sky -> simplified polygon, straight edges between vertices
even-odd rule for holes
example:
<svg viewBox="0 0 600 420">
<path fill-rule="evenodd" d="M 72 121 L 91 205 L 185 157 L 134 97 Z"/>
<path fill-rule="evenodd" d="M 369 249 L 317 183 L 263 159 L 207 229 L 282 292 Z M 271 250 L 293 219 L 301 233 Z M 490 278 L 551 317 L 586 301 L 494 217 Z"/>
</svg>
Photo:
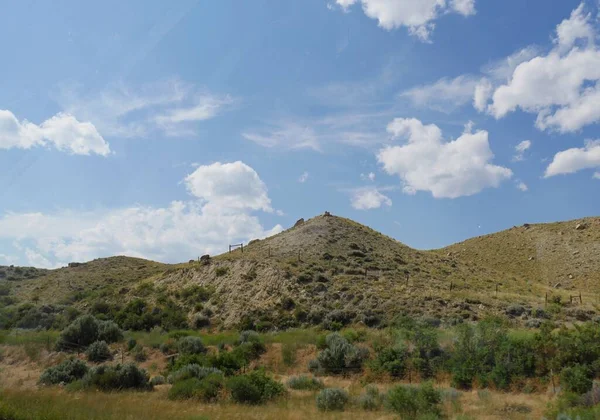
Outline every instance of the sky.
<svg viewBox="0 0 600 420">
<path fill-rule="evenodd" d="M 0 71 L 0 263 L 50 268 L 112 255 L 127 255 L 172 263 L 226 251 L 229 244 L 269 236 L 293 225 L 296 220 L 328 212 L 358 221 L 417 249 L 432 249 L 525 223 L 549 222 L 597 215 L 600 208 L 600 19 L 598 2 L 530 0 L 313 0 L 293 1 L 266 0 L 81 2 L 75 1 L 0 1 L 0 37 L 3 43 Z"/>
</svg>

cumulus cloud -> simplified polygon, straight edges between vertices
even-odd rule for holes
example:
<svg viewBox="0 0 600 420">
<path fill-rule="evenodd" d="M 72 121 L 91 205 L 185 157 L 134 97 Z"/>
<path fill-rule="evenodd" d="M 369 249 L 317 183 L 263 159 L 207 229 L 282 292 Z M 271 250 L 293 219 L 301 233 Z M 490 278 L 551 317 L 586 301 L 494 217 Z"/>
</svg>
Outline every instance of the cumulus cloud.
<svg viewBox="0 0 600 420">
<path fill-rule="evenodd" d="M 254 170 L 240 161 L 229 164 L 216 164 L 201 166 L 184 180 L 187 188 L 196 199 L 185 201 L 174 201 L 165 207 L 134 206 L 126 208 L 85 212 L 61 211 L 53 213 L 7 213 L 0 217 L 0 239 L 13 240 L 22 251 L 22 259 L 28 264 L 39 266 L 52 267 L 72 261 L 82 261 L 114 255 L 126 255 L 168 262 L 179 262 L 207 253 L 221 253 L 228 244 L 272 235 L 283 229 L 279 224 L 268 230 L 251 211 L 256 210 L 270 211 L 270 200 L 266 194 L 266 188 Z M 206 192 L 198 193 L 197 188 L 206 187 Z"/>
<path fill-rule="evenodd" d="M 520 191 L 524 192 L 528 191 L 528 187 L 525 183 L 521 181 L 517 181 L 516 186 Z"/>
<path fill-rule="evenodd" d="M 367 174 L 361 174 L 360 177 L 363 181 L 364 180 L 374 181 L 376 176 L 373 172 L 371 172 Z"/>
<path fill-rule="evenodd" d="M 491 102 L 485 110 L 496 118 L 501 118 L 518 109 L 531 113 L 537 114 L 536 127 L 542 130 L 556 130 L 560 132 L 571 132 L 576 131 L 587 125 L 600 121 L 600 51 L 596 44 L 597 31 L 592 24 L 591 13 L 586 13 L 583 3 L 571 13 L 569 18 L 562 21 L 557 27 L 553 48 L 546 54 L 538 54 L 521 62 L 513 69 L 505 83 L 496 87 L 491 97 Z"/>
<path fill-rule="evenodd" d="M 341 9 L 348 12 L 353 5 L 360 3 L 366 16 L 378 21 L 378 25 L 385 30 L 391 30 L 406 26 L 410 34 L 417 37 L 424 42 L 428 42 L 435 27 L 435 21 L 441 16 L 448 13 L 456 13 L 466 16 L 475 15 L 475 0 L 453 0 L 449 1 L 443 0 L 335 0 Z"/>
<path fill-rule="evenodd" d="M 515 155 L 513 156 L 513 160 L 516 161 L 520 161 L 524 160 L 524 155 L 527 150 L 531 147 L 532 142 L 529 140 L 525 140 L 521 142 L 516 146 L 515 147 Z"/>
<path fill-rule="evenodd" d="M 552 161 L 546 169 L 545 174 L 545 178 L 563 174 L 570 174 L 580 170 L 597 168 L 600 167 L 600 140 L 594 140 L 596 141 L 587 140 L 583 148 L 573 148 L 558 152 L 554 157 Z"/>
<path fill-rule="evenodd" d="M 97 154 L 105 156 L 111 153 L 109 145 L 100 134 L 92 123 L 78 121 L 73 115 L 62 113 L 57 114 L 38 125 L 25 120 L 21 121 L 9 110 L 0 110 L 0 149 L 10 149 L 14 148 L 27 149 L 35 147 L 51 147 L 71 154 L 84 155 Z"/>
<path fill-rule="evenodd" d="M 488 187 L 498 187 L 500 183 L 512 176 L 512 170 L 490 163 L 494 156 L 489 146 L 487 131 L 480 130 L 473 133 L 466 131 L 454 141 L 444 141 L 440 128 L 433 124 L 425 125 L 417 119 L 396 118 L 388 125 L 387 130 L 395 138 L 407 138 L 406 144 L 385 147 L 378 152 L 377 159 L 389 175 L 398 175 L 403 183 L 403 191 L 408 194 L 413 194 L 419 191 L 429 191 L 436 198 L 455 198 L 475 194 Z"/>
<path fill-rule="evenodd" d="M 352 207 L 359 210 L 367 210 L 379 208 L 382 206 L 392 206 L 392 200 L 388 197 L 380 192 L 376 187 L 365 187 L 363 188 L 358 188 L 352 191 L 351 202 Z"/>
<path fill-rule="evenodd" d="M 92 122 L 104 135 L 128 138 L 143 137 L 157 131 L 169 136 L 191 135 L 195 133 L 195 123 L 217 117 L 236 103 L 236 99 L 229 95 L 212 93 L 201 89 L 194 85 L 177 79 L 170 79 L 134 87 L 121 83 L 112 84 L 100 92 L 82 92 L 79 86 L 74 85 L 62 86 L 55 99 L 68 113 Z"/>
</svg>

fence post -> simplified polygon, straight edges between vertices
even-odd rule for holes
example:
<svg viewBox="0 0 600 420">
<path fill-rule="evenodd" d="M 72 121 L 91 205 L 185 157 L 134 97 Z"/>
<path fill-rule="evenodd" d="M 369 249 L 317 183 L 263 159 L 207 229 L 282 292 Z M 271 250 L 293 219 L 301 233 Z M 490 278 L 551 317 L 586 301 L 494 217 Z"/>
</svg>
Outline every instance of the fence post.
<svg viewBox="0 0 600 420">
<path fill-rule="evenodd" d="M 496 283 L 495 288 L 495 296 L 497 299 L 498 291 L 498 283 Z"/>
<path fill-rule="evenodd" d="M 450 285 L 450 291 L 452 291 L 453 287 L 453 283 L 451 280 Z"/>
<path fill-rule="evenodd" d="M 582 298 L 581 291 L 579 291 L 579 294 L 580 304 L 582 304 Z"/>
</svg>

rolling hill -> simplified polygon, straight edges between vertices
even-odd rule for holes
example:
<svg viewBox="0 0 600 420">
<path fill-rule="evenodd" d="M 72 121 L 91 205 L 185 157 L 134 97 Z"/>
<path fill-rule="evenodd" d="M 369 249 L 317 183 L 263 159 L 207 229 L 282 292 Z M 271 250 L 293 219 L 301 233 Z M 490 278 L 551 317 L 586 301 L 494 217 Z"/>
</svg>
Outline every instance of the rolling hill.
<svg viewBox="0 0 600 420">
<path fill-rule="evenodd" d="M 0 279 L 6 293 L 4 307 L 16 307 L 25 303 L 50 306 L 57 312 L 70 305 L 84 312 L 103 304 L 118 308 L 137 298 L 157 307 L 168 302 L 184 311 L 186 316 L 201 314 L 211 325 L 226 328 L 251 324 L 265 328 L 317 324 L 328 326 L 361 322 L 371 326 L 384 325 L 399 314 L 433 318 L 453 323 L 462 320 L 474 320 L 490 314 L 504 315 L 524 321 L 532 318 L 549 317 L 565 321 L 589 319 L 596 314 L 600 281 L 600 218 L 592 218 L 560 223 L 527 225 L 472 239 L 438 250 L 420 252 L 354 221 L 326 214 L 305 221 L 301 220 L 293 227 L 266 239 L 252 241 L 243 248 L 202 261 L 170 265 L 126 257 L 111 257 L 57 270 L 21 269 L 27 276 Z M 571 299 L 581 293 L 583 299 Z"/>
</svg>

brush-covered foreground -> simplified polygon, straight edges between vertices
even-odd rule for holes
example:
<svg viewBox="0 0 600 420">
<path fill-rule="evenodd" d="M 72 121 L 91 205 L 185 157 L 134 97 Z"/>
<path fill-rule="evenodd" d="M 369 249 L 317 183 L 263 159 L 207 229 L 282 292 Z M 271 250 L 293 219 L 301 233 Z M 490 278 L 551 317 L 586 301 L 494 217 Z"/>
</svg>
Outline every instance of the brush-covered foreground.
<svg viewBox="0 0 600 420">
<path fill-rule="evenodd" d="M 0 419 L 105 419 L 294 418 L 521 419 L 537 418 L 596 419 L 600 411 L 600 390 L 594 382 L 600 373 L 600 327 L 592 322 L 569 328 L 546 323 L 536 331 L 515 328 L 499 317 L 445 328 L 407 317 L 398 318 L 387 329 L 348 328 L 335 332 L 312 329 L 298 329 L 277 333 L 258 333 L 253 331 L 214 333 L 194 330 L 123 332 L 88 315 L 75 320 L 61 332 L 26 332 L 15 330 L 0 335 Z M 107 345 L 110 353 L 96 362 L 94 352 L 103 353 Z"/>
</svg>

